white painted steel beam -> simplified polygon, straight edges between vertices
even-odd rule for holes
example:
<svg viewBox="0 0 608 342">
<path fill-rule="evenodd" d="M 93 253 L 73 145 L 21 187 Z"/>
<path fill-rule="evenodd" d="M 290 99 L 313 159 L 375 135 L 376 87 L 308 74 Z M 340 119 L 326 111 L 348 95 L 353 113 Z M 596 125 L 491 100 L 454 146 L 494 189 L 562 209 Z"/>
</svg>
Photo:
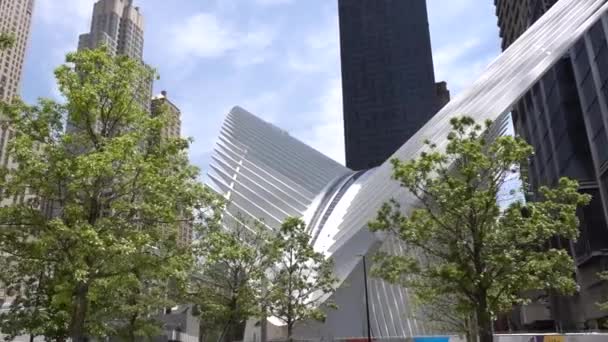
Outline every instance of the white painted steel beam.
<svg viewBox="0 0 608 342">
<path fill-rule="evenodd" d="M 314 248 L 334 258 L 336 274 L 343 283 L 333 298 L 342 309 L 328 312 L 327 323 L 297 331 L 300 337 L 307 337 L 307 331 L 314 331 L 315 337 L 358 336 L 363 319 L 361 310 L 355 309 L 362 297 L 360 260 L 356 255 L 369 254 L 378 249 L 393 253 L 408 253 L 407 249 L 393 238 L 369 233 L 367 223 L 374 218 L 380 206 L 391 198 L 397 199 L 406 212 L 416 206 L 417 201 L 391 179 L 392 169 L 389 160 L 374 170 L 356 174 L 295 139 L 284 131 L 260 119 L 236 106 L 228 115 L 221 132 L 210 176 L 219 191 L 232 201 L 228 212 L 230 218 L 238 217 L 238 211 L 244 211 L 250 218 L 256 215 L 274 230 L 287 215 L 298 214 L 306 219 L 314 241 Z M 606 14 L 608 7 L 607 0 L 560 0 L 487 68 L 473 84 L 450 102 L 441 110 L 394 154 L 393 158 L 408 160 L 416 157 L 426 149 L 425 140 L 432 140 L 441 151 L 446 148 L 451 119 L 463 115 L 474 117 L 477 121 L 496 120 L 510 111 L 512 106 L 574 45 L 593 24 Z M 424 335 L 432 333 L 423 321 L 415 318 L 408 290 L 374 278 L 370 281 L 371 297 L 372 328 L 375 337 Z M 505 127 L 495 126 L 496 134 Z"/>
</svg>

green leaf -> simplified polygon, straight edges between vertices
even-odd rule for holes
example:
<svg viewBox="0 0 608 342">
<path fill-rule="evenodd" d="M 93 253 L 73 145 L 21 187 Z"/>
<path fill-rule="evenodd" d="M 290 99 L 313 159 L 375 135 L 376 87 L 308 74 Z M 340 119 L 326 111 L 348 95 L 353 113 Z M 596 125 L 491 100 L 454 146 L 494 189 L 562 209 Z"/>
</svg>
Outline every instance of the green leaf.
<svg viewBox="0 0 608 342">
<path fill-rule="evenodd" d="M 184 290 L 194 267 L 195 247 L 183 241 L 187 230 L 201 231 L 205 227 L 217 225 L 222 201 L 198 181 L 199 170 L 190 164 L 187 157 L 189 141 L 178 137 L 159 137 L 159 132 L 167 123 L 162 112 L 153 117 L 138 99 L 148 99 L 148 81 L 154 77 L 154 71 L 125 56 L 113 56 L 103 48 L 68 54 L 66 62 L 55 71 L 59 88 L 66 101 L 62 104 L 44 98 L 31 106 L 19 101 L 0 104 L 0 112 L 7 117 L 15 133 L 9 144 L 9 153 L 13 162 L 1 170 L 2 200 L 10 205 L 0 207 L 0 264 L 4 267 L 0 281 L 8 287 L 19 289 L 17 298 L 0 320 L 0 329 L 14 335 L 33 332 L 48 338 L 80 340 L 82 336 L 99 337 L 129 333 L 128 339 L 153 335 L 160 324 L 154 318 L 157 313 L 184 300 Z M 68 129 L 62 123 L 68 117 Z"/>
<path fill-rule="evenodd" d="M 469 334 L 473 317 L 481 331 L 490 329 L 491 321 L 497 314 L 507 312 L 516 304 L 526 303 L 526 292 L 548 290 L 569 294 L 575 292 L 574 263 L 566 250 L 549 248 L 554 237 L 575 241 L 578 236 L 577 209 L 589 203 L 591 197 L 578 192 L 578 182 L 565 178 L 561 179 L 555 188 L 541 187 L 538 201 L 524 204 L 517 202 L 502 210 L 497 202 L 502 185 L 515 167 L 526 163 L 533 150 L 523 140 L 506 135 L 489 141 L 486 129 L 492 128 L 488 122 L 482 126 L 469 117 L 451 119 L 452 127 L 445 152 L 431 151 L 409 161 L 392 160 L 393 176 L 418 202 L 419 206 L 406 213 L 393 200 L 381 207 L 375 220 L 369 223 L 370 230 L 386 232 L 409 253 L 404 255 L 377 254 L 373 275 L 409 287 L 414 291 L 425 317 L 432 317 L 443 329 Z"/>
</svg>

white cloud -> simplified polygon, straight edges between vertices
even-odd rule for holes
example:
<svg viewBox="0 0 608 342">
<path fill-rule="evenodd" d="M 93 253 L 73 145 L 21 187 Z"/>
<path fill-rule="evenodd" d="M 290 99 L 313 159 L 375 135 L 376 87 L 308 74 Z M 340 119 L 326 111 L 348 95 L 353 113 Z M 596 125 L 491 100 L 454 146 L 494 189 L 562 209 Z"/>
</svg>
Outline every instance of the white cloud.
<svg viewBox="0 0 608 342">
<path fill-rule="evenodd" d="M 281 108 L 283 97 L 279 91 L 266 91 L 250 99 L 244 100 L 241 104 L 245 109 L 259 116 L 264 120 L 270 122 L 276 122 L 276 120 L 280 118 Z"/>
<path fill-rule="evenodd" d="M 287 4 L 292 2 L 292 0 L 254 0 L 256 4 L 264 6 L 270 6 Z"/>
<path fill-rule="evenodd" d="M 478 37 L 474 37 L 465 41 L 451 44 L 439 47 L 433 54 L 434 64 L 435 62 L 436 67 L 440 67 L 453 64 L 462 57 L 468 52 L 472 49 L 480 46 L 482 42 Z"/>
<path fill-rule="evenodd" d="M 459 91 L 465 87 L 479 75 L 493 58 L 485 55 L 477 56 L 472 59 L 466 59 L 467 55 L 473 50 L 478 49 L 485 43 L 478 37 L 473 37 L 461 43 L 453 43 L 439 47 L 433 54 L 436 78 L 438 80 L 448 80 L 448 86 L 454 93 Z"/>
<path fill-rule="evenodd" d="M 164 69 L 163 86 L 183 96 L 180 102 L 183 112 L 185 133 L 199 137 L 193 147 L 194 155 L 203 154 L 210 149 L 226 110 L 236 102 L 267 120 L 291 130 L 298 137 L 334 159 L 344 162 L 342 104 L 340 74 L 339 29 L 335 0 L 302 1 L 306 7 L 281 6 L 296 2 L 292 0 L 215 0 L 204 2 L 193 0 L 184 1 L 186 10 L 175 10 L 175 15 L 158 14 L 160 1 L 135 0 L 142 5 L 147 18 L 146 55 Z M 429 13 L 435 51 L 434 57 L 437 80 L 447 80 L 450 88 L 456 92 L 468 84 L 495 55 L 487 52 L 487 46 L 497 42 L 496 22 L 491 1 L 481 6 L 478 0 L 428 0 Z M 88 31 L 94 0 L 37 0 L 35 17 L 45 31 L 52 32 L 51 41 L 43 59 L 39 57 L 37 62 L 55 66 L 62 62 L 64 53 L 76 49 L 78 34 Z M 245 73 L 236 72 L 219 76 L 205 68 L 246 67 L 256 65 Z M 293 14 L 305 18 L 302 24 L 287 27 L 287 22 L 283 22 L 285 29 L 278 22 L 283 15 L 290 19 Z M 273 6 L 271 23 L 267 20 L 269 9 L 264 6 Z M 203 68 L 200 63 L 203 58 L 206 63 Z"/>
<path fill-rule="evenodd" d="M 41 83 L 48 84 L 48 91 L 44 94 L 31 94 L 33 98 L 43 95 L 51 97 L 59 101 L 63 101 L 63 97 L 59 91 L 54 77 L 52 71 L 59 65 L 65 62 L 65 55 L 69 52 L 76 50 L 78 42 L 78 35 L 89 30 L 90 26 L 90 19 L 93 8 L 94 0 L 37 0 L 34 12 L 32 35 L 43 35 L 48 31 L 53 33 L 46 42 L 49 45 L 44 48 L 44 57 L 40 58 L 36 58 L 36 63 L 40 69 L 36 75 L 36 79 L 35 83 Z M 31 45 L 30 50 L 36 51 L 41 46 L 35 46 Z M 33 61 L 30 56 L 29 64 Z"/>
<path fill-rule="evenodd" d="M 494 56 L 490 57 L 482 58 L 466 63 L 465 66 L 461 63 L 448 64 L 443 66 L 438 66 L 436 69 L 437 79 L 444 79 L 448 81 L 448 86 L 452 93 L 452 96 L 471 84 L 486 68 L 494 58 Z"/>
<path fill-rule="evenodd" d="M 475 10 L 479 5 L 479 0 L 452 0 L 448 1 L 442 0 L 428 0 L 427 5 L 429 17 L 434 20 L 443 23 L 450 21 L 460 20 L 468 14 L 475 12 Z"/>
<path fill-rule="evenodd" d="M 318 90 L 311 94 L 313 96 L 311 110 L 306 111 L 305 118 L 309 125 L 294 130 L 294 135 L 298 137 L 303 141 L 338 162 L 344 164 L 344 147 L 342 97 L 340 70 L 339 39 L 338 19 L 336 11 L 327 11 L 325 18 L 319 26 L 313 27 L 302 39 L 303 44 L 291 47 L 286 52 L 285 64 L 286 72 L 292 75 L 298 75 L 304 80 L 313 80 L 319 83 Z"/>
<path fill-rule="evenodd" d="M 433 46 L 433 56 L 435 67 L 436 80 L 446 80 L 453 95 L 461 91 L 475 79 L 498 53 L 498 36 L 494 5 L 491 1 L 480 3 L 474 0 L 453 0 L 449 1 L 437 0 L 428 0 L 429 19 Z"/>
<path fill-rule="evenodd" d="M 295 133 L 299 136 L 302 136 L 303 140 L 329 157 L 340 163 L 344 164 L 345 160 L 344 151 L 344 138 L 343 121 L 342 98 L 341 80 L 338 76 L 329 80 L 325 88 L 323 93 L 317 101 L 318 111 L 310 114 L 316 118 L 315 124 L 308 129 Z"/>
<path fill-rule="evenodd" d="M 237 46 L 236 38 L 231 30 L 221 24 L 216 16 L 208 13 L 200 13 L 190 17 L 182 23 L 179 24 L 171 30 L 174 39 L 172 44 L 174 51 L 185 54 L 191 54 L 197 57 L 206 58 L 215 58 L 223 55 Z"/>
<path fill-rule="evenodd" d="M 291 50 L 287 51 L 287 67 L 293 71 L 306 73 L 315 72 L 331 72 L 339 66 L 339 34 L 337 17 L 334 13 L 319 30 L 313 32 L 304 39 L 305 44 L 296 47 Z"/>
<path fill-rule="evenodd" d="M 172 46 L 172 53 L 180 60 L 194 58 L 220 58 L 232 53 L 236 65 L 242 66 L 260 63 L 265 60 L 264 56 L 268 56 L 265 52 L 272 44 L 276 36 L 275 30 L 268 27 L 257 27 L 253 30 L 245 31 L 238 29 L 229 22 L 211 13 L 198 13 L 177 24 L 170 29 Z"/>
<path fill-rule="evenodd" d="M 40 18 L 46 23 L 50 23 L 56 25 L 60 25 L 65 28 L 66 27 L 79 28 L 82 22 L 87 20 L 90 18 L 95 0 L 64 0 L 60 1 L 54 0 L 38 0 L 36 3 L 36 7 L 34 12 L 35 16 Z"/>
<path fill-rule="evenodd" d="M 233 56 L 233 65 L 239 68 L 251 66 L 264 63 L 276 55 L 271 51 L 258 51 L 254 53 L 247 53 L 247 51 L 243 51 L 242 53 L 238 53 Z"/>
<path fill-rule="evenodd" d="M 89 31 L 91 17 L 95 0 L 64 0 L 60 1 L 54 0 L 37 0 L 34 12 L 34 19 L 35 25 L 42 25 L 51 28 L 54 33 L 53 37 L 59 44 L 53 44 L 53 53 L 63 55 L 66 51 L 75 50 L 78 40 L 79 33 L 83 33 Z M 71 49 L 65 50 L 71 42 Z"/>
</svg>

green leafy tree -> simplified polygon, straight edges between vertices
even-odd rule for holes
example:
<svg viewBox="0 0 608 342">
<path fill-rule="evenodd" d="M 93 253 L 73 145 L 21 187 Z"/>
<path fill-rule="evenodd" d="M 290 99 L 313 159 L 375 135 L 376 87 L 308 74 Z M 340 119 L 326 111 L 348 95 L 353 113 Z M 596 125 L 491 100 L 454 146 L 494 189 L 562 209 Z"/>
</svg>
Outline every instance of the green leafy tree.
<svg viewBox="0 0 608 342">
<path fill-rule="evenodd" d="M 156 298 L 167 295 L 155 290 L 170 280 L 185 279 L 193 262 L 191 247 L 178 243 L 177 235 L 184 221 L 197 225 L 194 219 L 216 203 L 216 197 L 197 180 L 199 172 L 187 159 L 188 140 L 177 138 L 156 139 L 156 135 L 167 122 L 167 115 L 151 115 L 138 101 L 146 92 L 153 72 L 136 61 L 124 56 L 111 56 L 104 48 L 68 54 L 65 64 L 54 72 L 65 103 L 43 100 L 31 107 L 22 103 L 2 104 L 0 109 L 9 119 L 15 135 L 10 144 L 11 166 L 0 171 L 1 197 L 8 204 L 0 209 L 0 254 L 5 265 L 10 265 L 14 271 L 2 279 L 8 287 L 19 289 L 25 284 L 31 285 L 18 303 L 28 303 L 26 308 L 13 309 L 4 319 L 13 321 L 21 315 L 23 324 L 16 324 L 14 330 L 27 333 L 32 319 L 44 319 L 44 324 L 64 328 L 73 342 L 83 341 L 85 337 L 111 333 L 109 321 L 128 322 L 134 313 L 141 317 L 155 308 L 144 308 Z M 37 305 L 42 307 L 31 315 L 23 314 Z M 107 314 L 107 307 L 113 308 L 118 317 Z M 43 292 L 34 291 L 39 283 Z M 67 130 L 62 126 L 68 117 Z M 37 267 L 26 267 L 34 261 Z"/>
<path fill-rule="evenodd" d="M 550 239 L 556 236 L 574 241 L 578 235 L 577 208 L 588 203 L 591 198 L 578 192 L 577 181 L 561 178 L 555 188 L 541 187 L 539 201 L 523 204 L 517 201 L 502 211 L 496 200 L 507 176 L 532 155 L 532 148 L 519 138 L 504 136 L 489 140 L 485 133 L 490 126 L 489 122 L 483 127 L 467 116 L 451 120 L 452 128 L 445 153 L 438 151 L 435 145 L 427 141 L 429 151 L 410 161 L 392 160 L 394 170 L 393 176 L 419 203 L 419 207 L 404 213 L 395 199 L 384 205 L 379 212 L 376 220 L 370 223 L 370 230 L 387 232 L 410 249 L 407 255 L 378 254 L 375 274 L 388 280 L 412 288 L 420 300 L 431 305 L 444 297 L 453 299 L 453 308 L 460 318 L 474 317 L 473 327 L 482 342 L 492 342 L 491 324 L 497 314 L 510 310 L 514 304 L 526 303 L 524 292 L 531 290 L 553 290 L 564 293 L 572 293 L 576 289 L 573 261 L 566 250 L 551 248 Z"/>
<path fill-rule="evenodd" d="M 276 262 L 271 272 L 268 293 L 269 313 L 286 323 L 288 339 L 293 340 L 293 330 L 295 323 L 308 319 L 323 321 L 325 317 L 324 308 L 334 308 L 333 304 L 325 300 L 335 291 L 336 279 L 333 274 L 333 263 L 331 259 L 327 259 L 322 253 L 315 252 L 311 243 L 311 237 L 307 231 L 305 222 L 298 218 L 286 218 L 273 241 L 273 248 L 278 257 Z"/>
<path fill-rule="evenodd" d="M 415 309 L 414 318 L 427 322 L 433 331 L 450 334 L 455 333 L 465 337 L 468 342 L 478 342 L 473 337 L 471 331 L 473 328 L 473 323 L 472 314 L 466 310 L 459 310 L 457 296 L 453 295 L 435 296 L 431 298 L 428 297 L 421 300 L 422 297 L 414 297 L 412 303 Z"/>
<path fill-rule="evenodd" d="M 14 43 L 14 37 L 5 33 L 0 33 L 0 51 L 11 48 Z"/>
<path fill-rule="evenodd" d="M 239 216 L 230 227 L 222 228 L 216 227 L 203 232 L 200 239 L 195 243 L 195 253 L 201 261 L 197 271 L 198 279 L 192 283 L 190 291 L 190 299 L 199 306 L 203 330 L 207 336 L 218 335 L 218 340 L 231 341 L 237 339 L 247 319 L 259 315 L 261 295 L 261 291 L 266 277 L 265 270 L 271 266 L 274 254 L 270 249 L 268 228 L 260 222 L 249 223 Z"/>
<path fill-rule="evenodd" d="M 12 263 L 6 264 L 5 261 L 11 261 L 15 259 L 11 257 L 1 257 L 0 262 L 3 271 L 0 275 L 0 282 L 8 285 L 4 290 L 13 296 L 11 304 L 7 313 L 0 314 L 0 330 L 5 336 L 5 340 L 12 340 L 16 337 L 27 332 L 30 336 L 31 341 L 37 336 L 43 336 L 49 340 L 62 341 L 68 338 L 67 318 L 64 312 L 53 306 L 51 302 L 53 298 L 55 281 L 48 276 L 54 272 L 48 268 L 53 266 L 39 260 L 29 260 L 29 262 Z M 17 283 L 10 281 L 14 279 L 20 279 Z M 26 274 L 31 276 L 26 278 L 22 276 Z"/>
<path fill-rule="evenodd" d="M 599 274 L 598 272 L 598 277 L 603 281 L 608 281 L 608 272 L 600 272 Z M 600 302 L 602 303 L 598 303 L 599 308 L 604 311 L 608 311 L 608 302 Z"/>
<path fill-rule="evenodd" d="M 149 340 L 162 334 L 160 317 L 165 308 L 172 307 L 178 304 L 179 295 L 175 291 L 176 276 L 171 273 L 172 278 L 160 277 L 156 274 L 144 274 L 151 271 L 147 270 L 139 270 L 127 276 L 111 279 L 97 288 L 97 292 L 92 295 L 97 298 L 92 312 L 95 316 L 91 321 L 102 323 L 98 328 L 100 336 L 116 336 L 125 341 Z M 160 268 L 169 267 L 175 262 L 164 264 L 159 264 Z M 179 279 L 180 283 L 186 279 Z M 113 283 L 120 280 L 120 284 Z M 106 295 L 112 293 L 111 298 Z"/>
</svg>

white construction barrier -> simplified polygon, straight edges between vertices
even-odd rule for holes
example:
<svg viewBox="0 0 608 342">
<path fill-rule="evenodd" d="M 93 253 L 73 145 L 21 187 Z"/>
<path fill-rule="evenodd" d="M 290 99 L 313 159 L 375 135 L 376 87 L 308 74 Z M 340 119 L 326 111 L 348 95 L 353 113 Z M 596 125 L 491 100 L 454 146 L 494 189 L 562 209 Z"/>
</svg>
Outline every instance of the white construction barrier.
<svg viewBox="0 0 608 342">
<path fill-rule="evenodd" d="M 494 336 L 494 342 L 608 342 L 608 334 L 602 333 L 580 333 L 578 334 L 504 334 L 506 335 L 499 334 Z"/>
</svg>

